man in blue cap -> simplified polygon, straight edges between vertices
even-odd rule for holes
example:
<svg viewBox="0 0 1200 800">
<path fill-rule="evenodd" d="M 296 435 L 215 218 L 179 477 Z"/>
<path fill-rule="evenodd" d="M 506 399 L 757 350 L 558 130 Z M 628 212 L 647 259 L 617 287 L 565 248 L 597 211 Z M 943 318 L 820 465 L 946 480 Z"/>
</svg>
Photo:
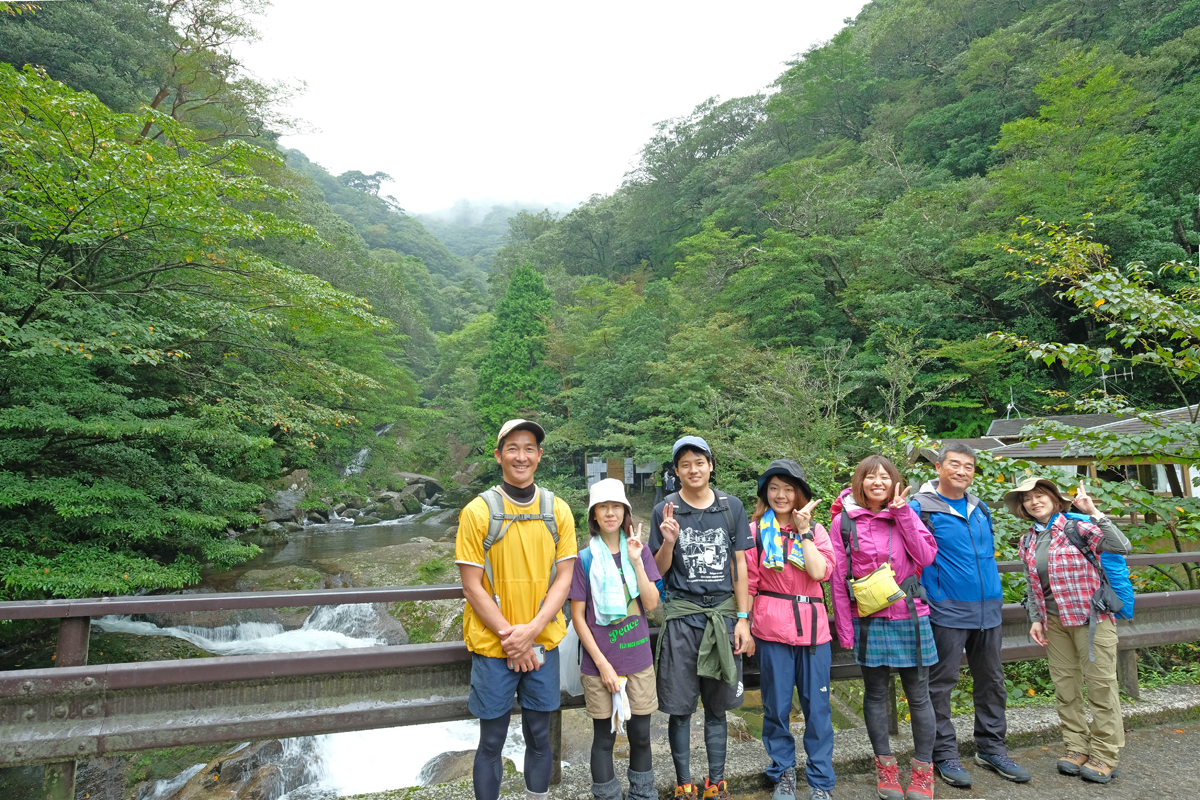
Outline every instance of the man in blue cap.
<svg viewBox="0 0 1200 800">
<path fill-rule="evenodd" d="M 752 655 L 755 649 L 749 623 L 750 600 L 744 551 L 753 546 L 745 510 L 741 501 L 709 486 L 715 462 L 708 444 L 699 436 L 683 436 L 673 445 L 672 460 L 680 487 L 653 510 L 649 545 L 663 579 L 666 596 L 663 627 L 658 641 L 657 686 L 660 711 L 669 714 L 669 742 L 677 778 L 675 796 L 681 800 L 698 800 L 701 788 L 692 783 L 690 767 L 690 722 L 699 698 L 704 700 L 705 740 L 709 771 L 703 787 L 704 800 L 730 800 L 724 774 L 727 734 L 726 712 L 743 704 L 742 654 Z"/>
</svg>

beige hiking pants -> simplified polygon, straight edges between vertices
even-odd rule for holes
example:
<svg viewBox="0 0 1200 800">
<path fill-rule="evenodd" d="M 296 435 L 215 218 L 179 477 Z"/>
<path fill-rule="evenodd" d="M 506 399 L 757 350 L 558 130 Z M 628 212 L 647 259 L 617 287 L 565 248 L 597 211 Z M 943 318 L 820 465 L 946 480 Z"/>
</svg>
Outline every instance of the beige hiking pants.
<svg viewBox="0 0 1200 800">
<path fill-rule="evenodd" d="M 1067 749 L 1090 755 L 1114 768 L 1118 765 L 1119 750 L 1125 743 L 1120 705 L 1116 663 L 1118 639 L 1114 623 L 1105 619 L 1097 624 L 1094 642 L 1095 662 L 1089 661 L 1088 644 L 1089 626 L 1062 626 L 1059 616 L 1049 615 L 1046 627 L 1047 653 L 1050 675 L 1056 689 L 1056 706 L 1060 718 L 1064 743 Z M 1092 716 L 1090 726 L 1083 693 L 1085 683 Z"/>
</svg>

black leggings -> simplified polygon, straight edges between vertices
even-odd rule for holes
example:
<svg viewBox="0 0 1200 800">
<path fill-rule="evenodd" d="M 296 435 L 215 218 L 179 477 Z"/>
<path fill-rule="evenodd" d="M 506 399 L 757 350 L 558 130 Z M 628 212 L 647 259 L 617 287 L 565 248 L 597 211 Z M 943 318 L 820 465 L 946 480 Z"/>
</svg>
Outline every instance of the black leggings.
<svg viewBox="0 0 1200 800">
<path fill-rule="evenodd" d="M 889 739 L 888 696 L 891 668 L 886 666 L 874 667 L 861 666 L 864 684 L 863 716 L 874 753 L 878 756 L 891 755 Z M 935 734 L 934 714 L 928 691 L 928 680 L 920 680 L 917 667 L 895 668 L 899 675 L 909 707 L 914 745 L 914 759 L 927 763 L 931 761 Z"/>
<path fill-rule="evenodd" d="M 498 800 L 503 771 L 502 750 L 507 738 L 511 714 L 506 714 L 501 717 L 489 720 L 480 720 L 480 739 L 473 766 L 473 781 L 476 800 Z M 534 711 L 522 709 L 522 727 L 525 744 L 524 775 L 527 790 L 536 793 L 548 792 L 552 768 L 549 736 L 551 712 Z"/>
<path fill-rule="evenodd" d="M 725 712 L 716 712 L 704 707 L 704 735 L 709 771 L 708 777 L 713 784 L 723 779 L 726 757 L 728 730 L 727 721 Z M 682 785 L 692 783 L 690 765 L 690 730 L 691 714 L 687 715 L 669 715 L 668 738 L 677 778 L 677 784 Z"/>
<path fill-rule="evenodd" d="M 594 731 L 590 763 L 593 783 L 603 784 L 613 780 L 615 776 L 613 753 L 617 734 L 611 731 L 611 718 L 593 719 Z M 646 772 L 652 770 L 652 756 L 650 744 L 650 715 L 633 715 L 626 723 L 626 732 L 629 742 L 629 769 L 634 772 Z"/>
</svg>

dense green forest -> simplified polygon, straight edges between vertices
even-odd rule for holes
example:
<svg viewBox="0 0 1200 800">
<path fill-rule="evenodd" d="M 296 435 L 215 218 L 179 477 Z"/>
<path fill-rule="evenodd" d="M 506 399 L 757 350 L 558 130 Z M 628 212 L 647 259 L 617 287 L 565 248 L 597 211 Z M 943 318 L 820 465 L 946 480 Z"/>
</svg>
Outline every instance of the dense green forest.
<svg viewBox="0 0 1200 800">
<path fill-rule="evenodd" d="M 1153 409 L 1193 404 L 1200 327 L 1195 263 L 1200 231 L 1200 0 L 974 0 L 875 0 L 830 41 L 797 56 L 768 93 L 701 104 L 691 115 L 662 122 L 622 186 L 567 213 L 499 208 L 466 226 L 430 219 L 438 238 L 402 209 L 404 198 L 379 197 L 383 172 L 332 174 L 276 141 L 293 123 L 277 111 L 293 87 L 254 82 L 231 52 L 255 33 L 244 3 L 99 0 L 29 9 L 0 3 L 0 96 L 0 360 L 0 565 L 6 598 L 120 592 L 193 583 L 201 563 L 234 564 L 256 551 L 239 538 L 270 481 L 304 467 L 324 486 L 377 484 L 398 467 L 476 487 L 493 476 L 491 432 L 508 416 L 535 416 L 549 429 L 541 477 L 571 501 L 582 498 L 586 454 L 662 461 L 680 432 L 702 433 L 716 449 L 721 486 L 747 496 L 752 476 L 773 457 L 799 458 L 825 497 L 845 480 L 847 465 L 878 448 L 898 455 L 925 436 L 978 436 L 1011 402 L 1028 415 L 1065 407 Z M 1200 507 L 1157 508 L 1155 535 L 1195 535 Z M 339 469 L 362 447 L 372 454 L 364 475 L 343 478 Z M 1099 493 L 1150 508 L 1155 499 L 1115 485 Z M 1134 365 L 1133 376 L 1099 390 L 1101 369 Z M 1196 443 L 1180 458 L 1200 461 L 1195 422 L 1170 434 Z M 983 493 L 999 491 L 1002 470 L 989 465 Z"/>
</svg>

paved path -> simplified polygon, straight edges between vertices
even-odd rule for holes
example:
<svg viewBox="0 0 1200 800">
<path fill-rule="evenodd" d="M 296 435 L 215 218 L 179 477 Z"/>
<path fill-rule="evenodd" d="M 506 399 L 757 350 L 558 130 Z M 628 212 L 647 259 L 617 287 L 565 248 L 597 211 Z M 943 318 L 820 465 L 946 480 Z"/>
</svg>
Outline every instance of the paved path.
<svg viewBox="0 0 1200 800">
<path fill-rule="evenodd" d="M 1121 774 L 1108 785 L 1098 785 L 1058 774 L 1055 765 L 1064 748 L 1060 745 L 1027 747 L 1012 751 L 1013 759 L 1033 773 L 1033 780 L 1027 784 L 1014 784 L 972 763 L 963 762 L 974 775 L 972 789 L 955 789 L 939 781 L 935 789 L 937 800 L 966 800 L 971 797 L 991 800 L 1075 800 L 1079 798 L 1094 798 L 1098 800 L 1159 800 L 1163 798 L 1200 798 L 1200 721 L 1128 731 L 1126 748 L 1122 752 Z M 834 795 L 836 800 L 873 800 L 875 796 L 873 775 L 840 775 Z M 771 797 L 768 792 L 739 796 L 756 800 Z"/>
<path fill-rule="evenodd" d="M 970 790 L 958 790 L 938 781 L 935 790 L 936 800 L 1009 800 L 1164 800 L 1176 798 L 1200 798 L 1200 686 L 1190 685 L 1143 691 L 1141 702 L 1122 704 L 1127 726 L 1127 744 L 1122 753 L 1122 775 L 1106 786 L 1058 775 L 1055 764 L 1062 749 L 1056 712 L 1050 706 L 1009 708 L 1008 731 L 1013 757 L 1035 775 L 1029 784 L 1012 784 L 964 759 L 976 782 Z M 834 766 L 840 780 L 834 794 L 836 800 L 876 800 L 869 740 L 863 728 L 835 732 Z M 730 739 L 725 772 L 736 800 L 771 800 L 763 772 L 767 762 L 761 741 L 737 742 Z M 418 789 L 405 789 L 360 796 L 360 800 L 474 800 L 470 779 Z M 586 762 L 563 767 L 563 783 L 551 787 L 550 800 L 592 800 L 590 774 Z M 653 741 L 655 778 L 662 797 L 668 799 L 673 788 L 673 771 L 665 738 Z M 503 782 L 501 800 L 524 800 L 524 779 L 515 774 Z M 973 752 L 970 715 L 954 718 L 963 754 Z M 892 747 L 905 764 L 911 752 L 911 737 L 904 724 L 899 735 L 892 737 Z M 702 735 L 693 734 L 693 778 L 703 774 L 705 762 Z M 618 774 L 624 776 L 625 761 L 618 760 Z"/>
</svg>

